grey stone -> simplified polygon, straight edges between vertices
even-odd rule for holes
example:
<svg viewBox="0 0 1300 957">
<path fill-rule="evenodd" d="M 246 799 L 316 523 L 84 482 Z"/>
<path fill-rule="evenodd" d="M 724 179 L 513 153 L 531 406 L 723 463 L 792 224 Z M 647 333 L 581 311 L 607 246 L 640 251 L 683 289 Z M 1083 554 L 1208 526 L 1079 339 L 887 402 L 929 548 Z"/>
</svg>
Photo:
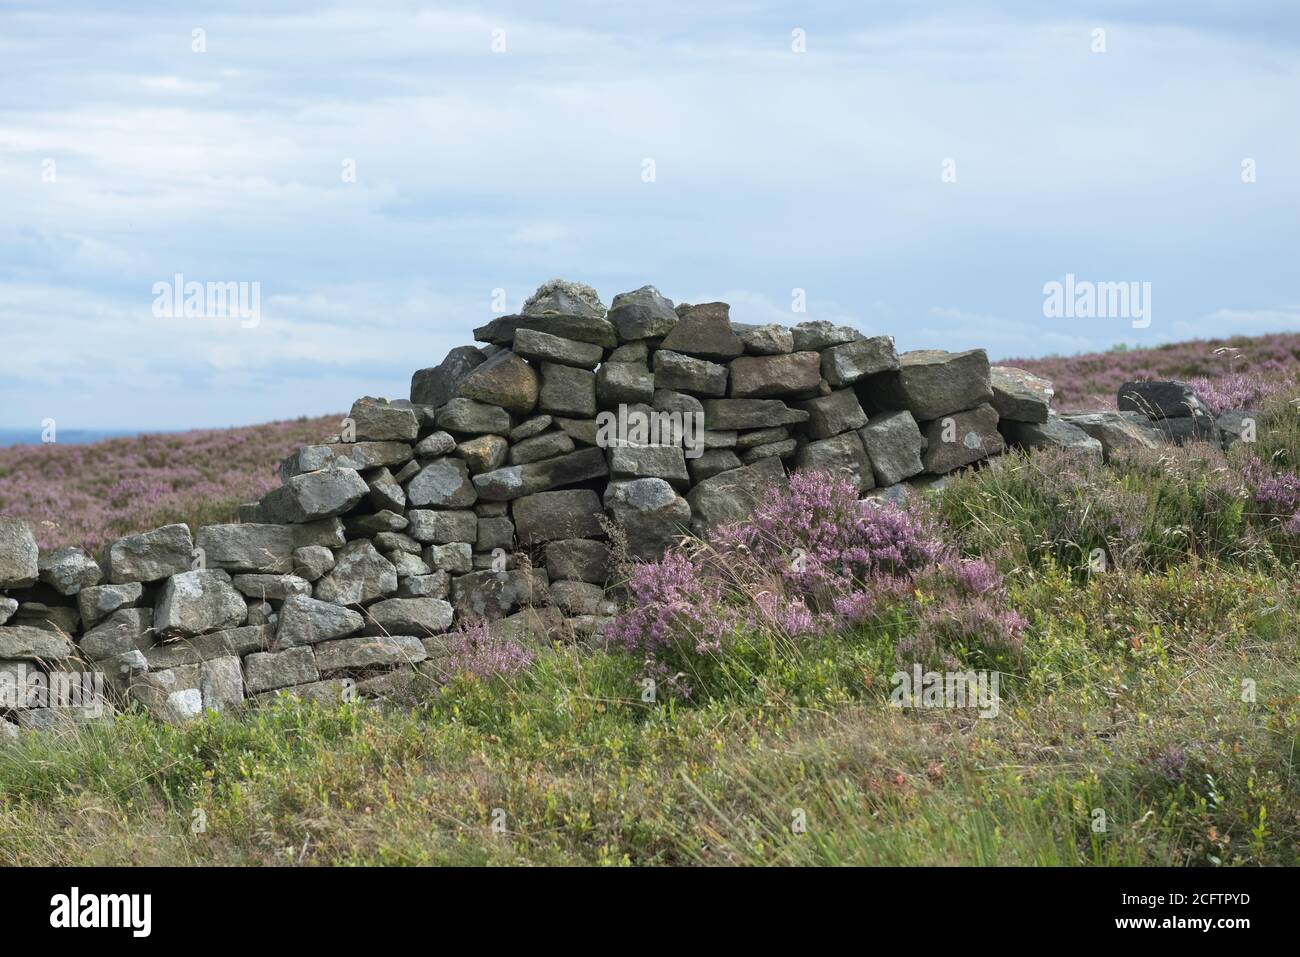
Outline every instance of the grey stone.
<svg viewBox="0 0 1300 957">
<path fill-rule="evenodd" d="M 502 351 L 490 357 L 466 375 L 458 387 L 457 396 L 496 406 L 517 414 L 529 414 L 538 402 L 538 374 L 527 361 L 510 351 Z M 446 428 L 440 413 L 438 426 Z"/>
<path fill-rule="evenodd" d="M 553 421 L 551 416 L 543 414 L 530 417 L 511 430 L 508 436 L 511 442 L 520 442 L 544 433 L 551 425 Z"/>
<path fill-rule="evenodd" d="M 851 342 L 862 337 L 859 331 L 849 326 L 837 326 L 827 320 L 817 320 L 802 322 L 793 328 L 793 348 L 798 351 L 820 351 L 839 344 Z"/>
<path fill-rule="evenodd" d="M 649 364 L 650 350 L 648 343 L 644 341 L 637 341 L 624 343 L 610 353 L 605 360 L 606 363 L 639 363 L 643 365 Z"/>
<path fill-rule="evenodd" d="M 647 285 L 631 292 L 622 293 L 615 296 L 608 311 L 608 319 L 614 326 L 621 340 L 625 342 L 666 336 L 674 328 L 678 321 L 672 302 L 663 296 L 652 286 Z"/>
<path fill-rule="evenodd" d="M 545 545 L 546 570 L 551 580 L 575 580 L 603 584 L 609 576 L 609 559 L 608 548 L 604 542 L 585 538 L 572 538 L 548 541 Z"/>
<path fill-rule="evenodd" d="M 639 447 L 625 446 L 609 449 L 610 477 L 616 481 L 648 477 L 663 479 L 680 491 L 689 486 L 690 480 L 683 451 L 680 447 L 660 446 L 645 446 Z"/>
<path fill-rule="evenodd" d="M 511 640 L 524 643 L 536 643 L 550 640 L 564 628 L 564 618 L 559 609 L 550 605 L 537 608 L 525 608 L 514 614 L 489 622 L 489 631 L 492 637 L 499 640 Z M 424 643 L 432 659 L 445 659 L 450 654 L 446 646 L 435 639 L 426 639 Z"/>
<path fill-rule="evenodd" d="M 953 413 L 974 408 L 993 399 L 987 353 L 982 349 L 954 353 L 941 350 L 921 350 L 905 353 L 900 358 L 899 383 L 906 407 L 918 421 L 935 420 Z"/>
<path fill-rule="evenodd" d="M 655 377 L 644 364 L 631 362 L 605 363 L 596 373 L 596 392 L 598 403 L 603 407 L 626 403 L 650 402 L 655 392 Z"/>
<path fill-rule="evenodd" d="M 848 431 L 857 429 L 866 424 L 868 420 L 860 405 L 854 389 L 843 389 L 818 398 L 799 403 L 797 407 L 809 413 L 808 434 L 815 439 L 827 438 Z"/>
<path fill-rule="evenodd" d="M 365 482 L 355 470 L 346 468 L 335 468 L 301 474 L 291 478 L 288 483 L 267 493 L 260 502 L 260 512 L 272 523 L 286 524 L 301 523 L 343 514 L 355 507 L 370 491 Z"/>
<path fill-rule="evenodd" d="M 34 626 L 17 624 L 0 626 L 0 659 L 19 660 L 51 660 L 71 657 L 75 652 L 73 644 L 67 635 L 58 631 Z"/>
<path fill-rule="evenodd" d="M 367 619 L 363 635 L 393 634 L 410 634 L 420 636 L 443 632 L 451 627 L 453 619 L 453 608 L 448 602 L 437 598 L 391 598 L 374 604 L 367 609 Z"/>
<path fill-rule="evenodd" d="M 576 452 L 543 461 L 517 466 L 509 466 L 473 477 L 473 482 L 479 496 L 488 501 L 507 501 L 546 490 L 602 477 L 609 472 L 602 449 L 588 448 Z"/>
<path fill-rule="evenodd" d="M 474 543 L 475 550 L 479 552 L 490 552 L 498 548 L 509 550 L 514 547 L 514 523 L 507 517 L 480 518 L 477 529 L 477 537 Z"/>
<path fill-rule="evenodd" d="M 499 435 L 483 435 L 462 442 L 457 446 L 454 454 L 466 462 L 469 468 L 470 474 L 478 474 L 495 469 L 504 464 L 509 447 L 507 440 Z"/>
<path fill-rule="evenodd" d="M 161 590 L 154 610 L 153 627 L 161 637 L 188 636 L 235 627 L 243 624 L 247 615 L 247 604 L 233 586 L 228 574 L 219 570 L 196 570 L 176 574 L 167 579 Z"/>
<path fill-rule="evenodd" d="M 83 588 L 78 594 L 78 606 L 84 627 L 88 629 L 97 624 L 119 609 L 138 606 L 143 596 L 143 584 L 136 582 L 131 583 L 100 585 Z"/>
<path fill-rule="evenodd" d="M 891 336 L 876 336 L 829 347 L 821 355 L 821 374 L 834 389 L 856 383 L 868 376 L 900 369 L 900 363 Z"/>
<path fill-rule="evenodd" d="M 358 540 L 346 545 L 336 553 L 336 566 L 315 584 L 315 598 L 341 605 L 364 605 L 394 593 L 398 587 L 395 567 L 376 550 L 368 540 Z"/>
<path fill-rule="evenodd" d="M 762 428 L 803 423 L 809 420 L 809 413 L 800 409 L 791 409 L 780 399 L 707 399 L 703 404 L 706 424 L 710 430 L 721 431 Z"/>
<path fill-rule="evenodd" d="M 414 373 L 411 384 L 410 397 L 412 402 L 437 407 L 444 405 L 455 395 L 460 383 L 466 375 L 484 361 L 484 356 L 477 347 L 463 346 L 452 349 L 437 367 L 423 369 Z"/>
<path fill-rule="evenodd" d="M 541 364 L 541 382 L 539 403 L 540 411 L 554 415 L 580 418 L 594 416 L 597 410 L 595 385 L 596 377 L 592 371 L 546 362 Z"/>
<path fill-rule="evenodd" d="M 558 608 L 566 615 L 588 615 L 611 616 L 617 613 L 617 604 L 605 596 L 603 588 L 595 584 L 579 581 L 565 580 L 550 583 L 549 590 L 551 603 Z"/>
<path fill-rule="evenodd" d="M 394 406 L 386 399 L 371 397 L 363 397 L 354 402 L 349 415 L 355 427 L 355 438 L 359 441 L 384 441 L 413 442 L 417 437 L 420 428 L 416 415 L 411 409 Z"/>
<path fill-rule="evenodd" d="M 602 507 L 596 492 L 588 488 L 538 493 L 522 497 L 513 503 L 513 513 L 518 543 L 523 547 L 558 539 L 601 537 L 604 533 L 600 522 Z"/>
<path fill-rule="evenodd" d="M 738 433 L 736 440 L 733 444 L 733 448 L 739 452 L 759 446 L 784 441 L 790 437 L 789 428 L 777 426 L 772 428 L 749 430 Z"/>
<path fill-rule="evenodd" d="M 335 563 L 333 552 L 328 547 L 312 545 L 297 548 L 292 552 L 293 568 L 293 574 L 310 582 L 314 582 L 332 569 Z"/>
<path fill-rule="evenodd" d="M 757 503 L 772 485 L 784 483 L 786 474 L 779 458 L 765 458 L 752 465 L 720 473 L 695 485 L 687 495 L 695 525 L 703 533 L 721 525 L 741 521 L 749 517 Z"/>
<path fill-rule="evenodd" d="M 455 542 L 442 545 L 430 545 L 424 552 L 425 561 L 432 568 L 454 574 L 469 572 L 473 567 L 472 544 L 463 542 Z"/>
<path fill-rule="evenodd" d="M 359 472 L 383 466 L 399 466 L 411 459 L 413 454 L 412 446 L 408 443 L 385 441 L 379 442 L 334 443 L 303 447 L 282 461 L 278 472 L 282 483 L 286 483 L 294 476 L 309 472 L 339 468 L 349 468 Z M 266 521 L 259 514 L 258 521 Z"/>
<path fill-rule="evenodd" d="M 597 445 L 598 425 L 595 419 L 555 418 L 554 423 L 562 432 L 570 437 L 576 443 L 591 446 Z"/>
<path fill-rule="evenodd" d="M 587 284 L 556 278 L 544 283 L 526 300 L 521 311 L 524 316 L 535 317 L 563 316 L 600 319 L 606 316 L 607 310 L 595 289 Z"/>
<path fill-rule="evenodd" d="M 418 508 L 430 506 L 442 508 L 465 508 L 473 505 L 477 499 L 475 485 L 471 481 L 468 467 L 465 461 L 455 458 L 444 458 L 431 461 L 407 485 L 407 498 L 409 505 Z"/>
<path fill-rule="evenodd" d="M 427 652 L 418 638 L 410 635 L 377 635 L 333 640 L 316 645 L 316 664 L 322 674 L 342 670 L 417 663 L 427 658 Z"/>
<path fill-rule="evenodd" d="M 973 409 L 958 412 L 924 424 L 923 433 L 927 441 L 927 446 L 922 458 L 927 472 L 944 474 L 989 456 L 1002 453 L 1005 449 L 1005 441 L 997 429 L 998 415 L 991 405 L 983 404 Z"/>
<path fill-rule="evenodd" d="M 189 569 L 192 561 L 193 542 L 188 527 L 183 524 L 172 524 L 147 532 L 125 537 L 111 543 L 106 550 L 108 581 L 113 584 L 132 582 L 152 582 Z"/>
<path fill-rule="evenodd" d="M 513 343 L 513 351 L 521 357 L 539 362 L 551 362 L 590 370 L 599 365 L 605 350 L 599 345 L 566 339 L 533 329 L 521 329 L 516 332 Z"/>
<path fill-rule="evenodd" d="M 1087 459 L 1103 460 L 1103 447 L 1101 442 L 1077 426 L 1056 416 L 1052 416 L 1045 422 L 1028 422 L 1004 419 L 999 422 L 999 428 L 1007 442 L 1027 450 L 1046 448 L 1060 448 L 1072 451 Z"/>
<path fill-rule="evenodd" d="M 876 484 L 883 486 L 892 485 L 925 471 L 921 456 L 925 444 L 919 428 L 912 415 L 905 410 L 874 416 L 857 433 L 869 458 Z"/>
<path fill-rule="evenodd" d="M 414 454 L 421 459 L 438 458 L 450 453 L 457 445 L 455 438 L 447 432 L 439 430 L 431 433 L 419 441 L 414 448 Z M 462 400 L 468 403 L 474 400 Z M 508 424 L 508 413 L 505 420 Z"/>
<path fill-rule="evenodd" d="M 493 621 L 506 616 L 522 605 L 529 604 L 542 600 L 547 594 L 548 581 L 544 571 L 533 569 L 517 569 L 500 572 L 478 571 L 452 579 L 452 602 L 460 611 Z"/>
<path fill-rule="evenodd" d="M 109 615 L 105 621 L 85 633 L 80 640 L 79 647 L 83 655 L 93 660 L 103 660 L 135 650 L 143 650 L 153 645 L 153 608 L 121 608 Z M 1 652 L 0 657 L 18 657 Z"/>
<path fill-rule="evenodd" d="M 691 507 L 685 498 L 677 494 L 668 482 L 659 478 L 640 478 L 631 481 L 611 482 L 605 490 L 604 504 L 615 522 L 624 528 L 629 553 L 634 557 L 653 561 L 662 556 L 664 550 L 678 538 L 689 531 L 692 514 Z"/>
<path fill-rule="evenodd" d="M 1214 418 L 1207 412 L 1199 412 L 1195 415 L 1154 420 L 1153 425 L 1173 443 L 1180 446 L 1196 441 L 1207 442 L 1222 446 L 1222 439 Z"/>
<path fill-rule="evenodd" d="M 472 542 L 476 540 L 479 518 L 474 512 L 461 510 L 447 511 L 412 510 L 407 514 L 410 521 L 409 535 L 418 542 L 425 543 L 446 544 L 452 542 Z"/>
<path fill-rule="evenodd" d="M 743 464 L 750 465 L 762 459 L 772 457 L 784 459 L 789 457 L 795 453 L 799 446 L 798 442 L 793 438 L 751 447 L 741 452 L 739 456 Z"/>
<path fill-rule="evenodd" d="M 1001 419 L 1035 423 L 1047 423 L 1050 411 L 1050 402 L 1055 392 L 1050 381 L 1018 368 L 993 365 L 990 369 L 990 382 L 993 394 L 992 404 Z"/>
<path fill-rule="evenodd" d="M 1103 457 L 1108 461 L 1115 450 L 1133 448 L 1157 449 L 1167 444 L 1164 437 L 1143 414 L 1135 412 L 1119 412 L 1104 411 L 1090 413 L 1070 414 L 1061 417 L 1064 422 L 1080 430 L 1100 443 Z M 1017 440 L 1023 435 L 1023 431 L 1016 431 Z"/>
<path fill-rule="evenodd" d="M 232 577 L 231 583 L 237 591 L 246 596 L 263 600 L 282 601 L 293 595 L 310 595 L 312 591 L 312 583 L 295 575 L 241 574 Z"/>
<path fill-rule="evenodd" d="M 446 598 L 449 593 L 450 583 L 450 578 L 448 573 L 444 571 L 437 571 L 426 575 L 412 576 L 399 579 L 399 585 L 397 597 L 410 598 L 424 597 L 433 598 Z"/>
<path fill-rule="evenodd" d="M 1154 419 L 1190 417 L 1194 414 L 1208 415 L 1208 410 L 1189 383 L 1177 380 L 1154 380 L 1150 381 L 1130 381 L 1123 384 L 1117 392 L 1117 407 L 1119 411 L 1135 411 Z"/>
<path fill-rule="evenodd" d="M 388 510 L 371 514 L 351 516 L 344 521 L 348 539 L 368 538 L 377 534 L 402 532 L 408 527 L 409 521 L 404 515 Z"/>
<path fill-rule="evenodd" d="M 665 337 L 662 342 L 663 349 L 704 359 L 727 361 L 741 355 L 745 349 L 740 339 L 731 329 L 728 304 L 716 302 L 692 306 Z"/>
<path fill-rule="evenodd" d="M 790 328 L 775 323 L 757 325 L 732 322 L 732 329 L 742 343 L 747 354 L 756 355 L 774 355 L 787 354 L 794 351 L 794 336 Z"/>
<path fill-rule="evenodd" d="M 739 433 L 735 431 L 724 431 L 706 430 L 704 434 L 704 446 L 705 450 L 720 449 L 733 449 L 737 447 Z"/>
<path fill-rule="evenodd" d="M 575 316 L 560 314 L 550 314 L 543 316 L 501 316 L 474 330 L 475 339 L 506 347 L 510 346 L 518 329 L 534 329 L 564 338 L 600 345 L 604 348 L 613 348 L 619 343 L 615 327 L 607 319 L 590 316 Z"/>
<path fill-rule="evenodd" d="M 802 395 L 816 392 L 821 381 L 822 356 L 815 352 L 806 351 L 788 354 L 764 356 L 742 356 L 730 362 L 730 396 L 736 398 L 755 398 Z"/>
<path fill-rule="evenodd" d="M 847 432 L 840 435 L 808 443 L 801 448 L 796 459 L 797 468 L 804 470 L 828 472 L 849 479 L 859 492 L 872 488 L 875 484 L 872 465 L 859 435 L 854 432 Z"/>
<path fill-rule="evenodd" d="M 46 552 L 40 552 L 38 563 L 40 581 L 49 585 L 61 594 L 67 596 L 77 595 L 82 588 L 95 585 L 102 579 L 102 572 L 97 563 L 78 547 L 65 547 Z"/>
<path fill-rule="evenodd" d="M 742 463 L 736 454 L 731 449 L 706 449 L 701 455 L 687 461 L 691 482 L 695 484 L 722 472 L 741 467 Z"/>
<path fill-rule="evenodd" d="M 700 396 L 719 397 L 726 394 L 728 377 L 728 367 L 665 349 L 659 349 L 653 356 L 655 382 L 658 387 L 682 391 Z"/>
<path fill-rule="evenodd" d="M 293 596 L 285 601 L 281 609 L 276 627 L 274 649 L 278 651 L 286 648 L 317 643 L 321 641 L 351 636 L 360 632 L 365 626 L 365 619 L 357 612 L 334 603 L 319 600 L 305 596 Z"/>
<path fill-rule="evenodd" d="M 430 574 L 432 570 L 419 554 L 413 554 L 405 552 L 398 552 L 387 556 L 394 566 L 399 582 L 399 591 L 401 580 L 406 577 L 417 577 Z"/>
<path fill-rule="evenodd" d="M 1257 416 L 1254 412 L 1239 410 L 1224 412 L 1218 416 L 1215 423 L 1219 430 L 1224 448 L 1228 449 L 1240 442 L 1254 442 L 1257 428 Z M 0 624 L 4 620 L 0 615 Z"/>
<path fill-rule="evenodd" d="M 293 550 L 298 544 L 292 527 L 284 525 L 260 524 L 230 524 L 199 527 L 194 543 L 203 554 L 205 566 L 234 572 L 265 573 L 279 573 L 292 570 Z"/>
<path fill-rule="evenodd" d="M 576 446 L 572 438 L 564 432 L 551 432 L 525 439 L 511 447 L 509 455 L 510 464 L 519 465 L 540 461 L 573 452 Z"/>
<path fill-rule="evenodd" d="M 0 588 L 25 588 L 35 583 L 39 576 L 39 550 L 32 530 L 27 523 L 19 519 L 0 516 Z"/>
<path fill-rule="evenodd" d="M 11 618 L 18 607 L 18 602 L 14 599 L 4 596 L 0 596 L 0 625 L 4 624 Z"/>
<path fill-rule="evenodd" d="M 511 429 L 511 414 L 503 408 L 464 398 L 453 398 L 439 410 L 436 421 L 438 428 L 457 433 L 468 434 L 491 434 L 508 435 Z"/>
<path fill-rule="evenodd" d="M 376 510 L 391 510 L 399 512 L 405 508 L 406 498 L 403 488 L 396 480 L 388 468 L 383 467 L 365 478 L 369 490 L 367 499 Z"/>
<path fill-rule="evenodd" d="M 199 688 L 203 707 L 208 710 L 219 712 L 242 703 L 244 698 L 243 674 L 239 657 L 225 656 L 203 662 L 200 666 Z"/>
<path fill-rule="evenodd" d="M 245 682 L 250 693 L 258 693 L 317 681 L 320 677 L 312 647 L 298 646 L 275 652 L 253 653 L 244 658 Z"/>
</svg>

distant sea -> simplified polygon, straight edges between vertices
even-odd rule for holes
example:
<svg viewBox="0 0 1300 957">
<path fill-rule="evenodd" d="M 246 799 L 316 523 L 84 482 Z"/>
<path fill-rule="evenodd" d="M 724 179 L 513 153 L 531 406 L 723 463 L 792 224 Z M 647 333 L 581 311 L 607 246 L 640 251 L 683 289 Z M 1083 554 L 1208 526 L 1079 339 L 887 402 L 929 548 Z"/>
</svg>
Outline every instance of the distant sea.
<svg viewBox="0 0 1300 957">
<path fill-rule="evenodd" d="M 57 444 L 86 444 L 110 438 L 133 436 L 156 430 L 83 430 L 67 428 L 59 428 L 56 434 Z M 23 444 L 42 444 L 42 428 L 36 427 L 29 429 L 0 428 L 0 448 Z"/>
</svg>

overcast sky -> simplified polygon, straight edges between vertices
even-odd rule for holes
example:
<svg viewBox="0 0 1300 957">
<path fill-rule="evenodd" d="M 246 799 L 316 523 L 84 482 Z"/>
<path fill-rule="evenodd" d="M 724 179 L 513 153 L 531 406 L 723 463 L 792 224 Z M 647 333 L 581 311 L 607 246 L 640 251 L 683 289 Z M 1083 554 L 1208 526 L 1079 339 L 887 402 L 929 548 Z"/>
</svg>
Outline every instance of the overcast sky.
<svg viewBox="0 0 1300 957">
<path fill-rule="evenodd" d="M 406 396 L 412 370 L 434 364 L 492 316 L 493 290 L 503 289 L 511 312 L 541 282 L 556 275 L 593 284 L 604 298 L 649 282 L 675 301 L 727 300 L 740 322 L 832 319 L 896 337 L 900 348 L 986 346 L 993 357 L 1063 353 L 1208 336 L 1300 329 L 1300 15 L 1289 2 L 1144 4 L 1082 3 L 1066 18 L 1044 3 L 796 3 L 507 3 L 458 6 L 376 2 L 313 6 L 284 3 L 156 4 L 0 3 L 0 426 L 30 427 L 51 416 L 64 428 L 181 428 L 238 424 L 344 410 L 358 394 Z M 1140 330 L 1125 318 L 1044 318 L 1043 285 L 1070 273 L 1084 280 L 1151 282 L 1151 325 Z M 180 274 L 187 280 L 260 283 L 260 322 L 155 316 L 153 287 Z M 793 289 L 806 290 L 807 313 L 792 313 Z M 1253 160 L 1256 182 L 1243 182 L 1243 160 Z"/>
</svg>

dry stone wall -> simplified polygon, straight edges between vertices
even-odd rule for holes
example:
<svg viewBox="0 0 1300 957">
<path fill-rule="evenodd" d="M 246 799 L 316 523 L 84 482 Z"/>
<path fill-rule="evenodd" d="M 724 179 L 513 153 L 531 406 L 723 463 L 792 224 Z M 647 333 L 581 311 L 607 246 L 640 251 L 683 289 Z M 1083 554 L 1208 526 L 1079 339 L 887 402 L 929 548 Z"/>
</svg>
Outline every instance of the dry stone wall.
<svg viewBox="0 0 1300 957">
<path fill-rule="evenodd" d="M 239 523 L 190 528 L 177 524 L 121 538 L 94 559 L 75 547 L 40 552 L 26 524 L 0 516 L 0 739 L 100 717 L 134 701 L 165 721 L 181 721 L 285 692 L 326 701 L 358 695 L 401 697 L 419 683 L 443 681 L 461 623 L 485 619 L 493 635 L 536 641 L 596 636 L 615 611 L 610 534 L 632 558 L 654 560 L 676 538 L 745 518 L 764 489 L 796 469 L 827 469 L 850 477 L 866 501 L 895 500 L 1014 445 L 1063 446 L 1100 459 L 1122 446 L 1220 437 L 1220 427 L 1181 383 L 1131 383 L 1121 390 L 1120 411 L 1059 417 L 1050 411 L 1051 384 L 1022 370 L 990 366 L 984 350 L 896 352 L 893 339 L 822 321 L 760 326 L 732 321 L 727 303 L 675 304 L 648 286 L 617 296 L 607 309 L 590 287 L 556 280 L 541 287 L 518 315 L 498 317 L 473 332 L 478 345 L 455 348 L 437 365 L 414 372 L 408 399 L 361 398 L 330 441 L 300 449 L 280 465 L 281 486 L 240 509 Z"/>
</svg>

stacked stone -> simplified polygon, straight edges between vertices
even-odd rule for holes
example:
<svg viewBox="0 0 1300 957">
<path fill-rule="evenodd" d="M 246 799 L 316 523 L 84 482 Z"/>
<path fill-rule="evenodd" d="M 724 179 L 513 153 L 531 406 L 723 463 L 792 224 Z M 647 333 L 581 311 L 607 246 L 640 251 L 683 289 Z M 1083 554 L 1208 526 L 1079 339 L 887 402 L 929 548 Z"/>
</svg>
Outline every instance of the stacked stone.
<svg viewBox="0 0 1300 957">
<path fill-rule="evenodd" d="M 11 520 L 0 527 L 0 666 L 102 670 L 118 700 L 137 701 L 164 720 L 175 721 L 286 691 L 304 697 L 395 696 L 415 681 L 440 681 L 458 624 L 482 618 L 494 635 L 541 641 L 595 635 L 613 615 L 613 558 L 656 559 L 675 539 L 745 518 L 765 489 L 796 469 L 823 469 L 849 476 L 864 498 L 894 497 L 1004 450 L 1000 427 L 1046 422 L 1050 386 L 1012 370 L 991 371 L 984 351 L 896 353 L 892 339 L 819 320 L 787 326 L 732 323 L 726 302 L 675 305 L 649 285 L 615 297 L 608 310 L 587 286 L 556 280 L 542 286 L 517 315 L 499 317 L 473 332 L 480 345 L 455 348 L 440 364 L 414 373 L 409 399 L 358 398 L 337 437 L 296 451 L 280 467 L 281 485 L 240 510 L 239 523 L 198 528 L 173 525 L 111 542 L 97 561 L 74 548 L 38 554 L 29 529 Z M 676 423 L 651 435 L 612 442 L 599 415 L 634 416 Z M 0 706 L 0 714 L 34 727 L 52 717 Z"/>
</svg>

